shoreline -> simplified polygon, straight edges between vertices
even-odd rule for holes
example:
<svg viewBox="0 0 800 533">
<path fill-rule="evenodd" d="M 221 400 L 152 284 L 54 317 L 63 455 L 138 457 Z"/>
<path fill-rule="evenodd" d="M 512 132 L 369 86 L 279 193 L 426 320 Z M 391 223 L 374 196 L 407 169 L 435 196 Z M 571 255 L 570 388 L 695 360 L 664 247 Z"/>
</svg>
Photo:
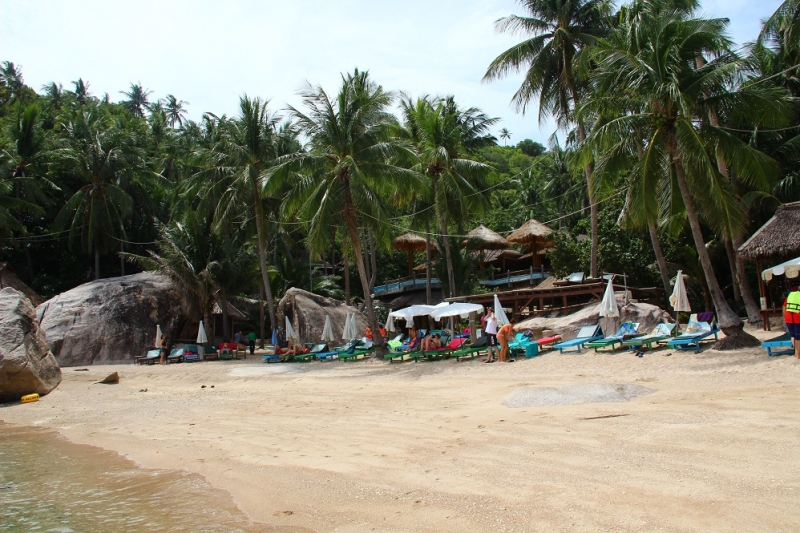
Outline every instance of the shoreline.
<svg viewBox="0 0 800 533">
<path fill-rule="evenodd" d="M 660 350 L 638 358 L 626 353 L 546 354 L 504 365 L 474 361 L 321 363 L 266 365 L 255 359 L 161 366 L 91 365 L 86 373 L 65 367 L 63 384 L 37 403 L 0 407 L 0 420 L 10 424 L 52 428 L 71 441 L 117 452 L 143 468 L 180 469 L 202 476 L 209 484 L 230 493 L 236 505 L 255 522 L 316 531 L 579 531 L 698 531 L 790 531 L 800 529 L 800 520 L 791 512 L 794 494 L 800 487 L 800 463 L 788 453 L 800 432 L 800 362 L 790 356 L 768 358 L 762 348 L 720 353 L 706 348 L 701 354 Z M 596 386 L 602 384 L 639 385 L 653 391 L 625 402 L 508 408 L 501 403 L 508 394 L 525 387 Z M 122 376 L 119 385 L 92 384 L 115 370 Z M 759 338 L 771 338 L 775 332 L 755 332 Z"/>
</svg>

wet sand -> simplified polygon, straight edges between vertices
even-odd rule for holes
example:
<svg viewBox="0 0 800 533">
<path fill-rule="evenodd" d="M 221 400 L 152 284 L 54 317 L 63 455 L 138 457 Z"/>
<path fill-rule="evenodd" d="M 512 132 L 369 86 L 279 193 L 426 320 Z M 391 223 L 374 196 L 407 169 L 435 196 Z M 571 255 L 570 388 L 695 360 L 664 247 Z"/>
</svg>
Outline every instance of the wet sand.
<svg viewBox="0 0 800 533">
<path fill-rule="evenodd" d="M 55 429 L 72 441 L 116 451 L 146 468 L 181 469 L 203 476 L 214 487 L 228 491 L 240 509 L 261 523 L 323 531 L 544 531 L 799 531 L 800 519 L 795 509 L 800 487 L 800 460 L 794 451 L 800 438 L 800 361 L 788 356 L 768 358 L 762 349 L 720 353 L 707 348 L 699 354 L 661 349 L 638 358 L 628 353 L 547 354 L 509 364 L 445 361 L 394 364 L 366 361 L 351 363 L 264 364 L 258 359 L 163 366 L 96 366 L 83 373 L 65 367 L 63 384 L 38 403 L 0 407 L 0 421 Z M 518 389 L 548 387 L 570 390 L 616 384 L 646 388 L 648 392 L 622 402 L 506 407 L 503 400 Z M 93 384 L 115 370 L 122 374 L 119 385 Z M 763 339 L 776 333 L 754 332 Z"/>
</svg>

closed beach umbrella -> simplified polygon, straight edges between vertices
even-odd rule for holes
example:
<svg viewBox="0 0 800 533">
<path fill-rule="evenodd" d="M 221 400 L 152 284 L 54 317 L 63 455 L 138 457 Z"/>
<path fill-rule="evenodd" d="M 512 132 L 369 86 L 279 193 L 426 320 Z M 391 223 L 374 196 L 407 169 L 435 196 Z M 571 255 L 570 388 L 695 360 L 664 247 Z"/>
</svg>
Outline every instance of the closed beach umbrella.
<svg viewBox="0 0 800 533">
<path fill-rule="evenodd" d="M 292 326 L 291 322 L 288 317 L 285 317 L 285 321 L 286 339 L 295 338 L 295 340 L 298 340 L 295 332 Z"/>
<path fill-rule="evenodd" d="M 611 318 L 620 317 L 613 286 L 611 278 L 609 280 L 603 298 L 601 301 L 600 306 L 599 317 L 606 317 L 606 332 L 612 331 L 612 328 L 608 327 Z"/>
<path fill-rule="evenodd" d="M 335 340 L 334 333 L 333 333 L 331 320 L 329 315 L 326 315 L 326 319 L 324 325 L 321 339 L 322 341 L 331 342 Z"/>
<path fill-rule="evenodd" d="M 494 314 L 497 320 L 497 324 L 498 328 L 506 324 L 510 323 L 496 293 L 494 296 Z"/>
<path fill-rule="evenodd" d="M 673 309 L 676 313 L 676 322 L 678 322 L 678 312 L 690 312 L 691 310 L 683 277 L 682 270 L 679 270 L 676 277 L 673 292 L 669 299 L 669 301 Z"/>
<path fill-rule="evenodd" d="M 389 332 L 393 332 L 397 331 L 396 328 L 394 321 L 394 317 L 390 314 L 389 313 L 388 319 L 386 323 L 386 330 Z"/>
<path fill-rule="evenodd" d="M 347 340 L 348 338 L 349 331 L 351 318 L 351 314 L 347 313 L 345 322 L 342 335 L 342 339 L 343 339 Z"/>
<path fill-rule="evenodd" d="M 162 331 L 159 324 L 157 325 L 154 347 L 159 347 L 159 349 L 161 345 L 161 341 Z"/>
<path fill-rule="evenodd" d="M 197 336 L 196 341 L 199 344 L 203 344 L 207 342 L 208 342 L 207 334 L 206 333 L 202 319 L 201 321 L 200 319 L 198 332 Z"/>
<path fill-rule="evenodd" d="M 348 327 L 348 331 L 347 340 L 352 340 L 356 339 L 360 337 L 359 333 L 357 329 L 356 318 L 355 313 L 350 314 L 350 321 Z"/>
</svg>

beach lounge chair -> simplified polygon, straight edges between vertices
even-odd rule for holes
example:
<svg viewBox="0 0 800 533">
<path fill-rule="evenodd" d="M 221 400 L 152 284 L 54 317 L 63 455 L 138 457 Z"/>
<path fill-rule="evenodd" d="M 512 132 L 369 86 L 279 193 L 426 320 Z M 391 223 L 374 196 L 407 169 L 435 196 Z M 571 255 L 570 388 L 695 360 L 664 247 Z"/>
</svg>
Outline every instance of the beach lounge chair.
<svg viewBox="0 0 800 533">
<path fill-rule="evenodd" d="M 425 358 L 430 361 L 436 359 L 440 359 L 448 357 L 462 345 L 467 339 L 453 339 L 439 349 L 420 352 L 415 352 L 409 355 L 416 362 L 421 358 Z M 446 335 L 442 337 L 443 341 L 447 342 L 447 337 Z"/>
<path fill-rule="evenodd" d="M 670 347 L 677 350 L 693 350 L 697 353 L 700 353 L 700 341 L 705 338 L 714 335 L 716 341 L 718 338 L 718 330 L 715 323 L 701 322 L 695 321 L 690 319 L 685 332 L 683 334 L 669 340 L 666 344 Z"/>
<path fill-rule="evenodd" d="M 337 358 L 341 361 L 354 360 L 352 361 L 358 360 L 360 356 L 368 357 L 375 353 L 375 347 L 371 341 L 364 342 L 359 340 L 357 344 L 345 351 L 338 351 Z"/>
<path fill-rule="evenodd" d="M 623 341 L 638 335 L 637 331 L 640 323 L 624 322 L 620 327 L 615 334 L 604 338 L 586 343 L 586 346 L 594 349 L 596 353 L 601 348 L 605 348 L 610 347 L 612 352 L 616 350 L 617 345 L 622 346 Z"/>
<path fill-rule="evenodd" d="M 195 362 L 199 361 L 199 347 L 196 345 L 188 345 L 183 348 L 183 352 L 182 357 L 183 362 Z"/>
<path fill-rule="evenodd" d="M 219 345 L 219 349 L 218 358 L 221 360 L 231 360 L 235 359 L 236 343 L 222 343 Z"/>
<path fill-rule="evenodd" d="M 582 348 L 586 343 L 603 338 L 603 333 L 601 328 L 598 324 L 594 326 L 585 326 L 580 329 L 577 335 L 574 339 L 556 344 L 553 347 L 558 350 L 563 354 L 565 349 L 576 348 L 579 354 L 582 352 Z"/>
<path fill-rule="evenodd" d="M 762 347 L 767 349 L 768 356 L 790 355 L 794 355 L 794 349 L 792 345 L 791 336 L 788 332 L 761 343 Z"/>
<path fill-rule="evenodd" d="M 557 342 L 562 340 L 562 337 L 559 335 L 553 335 L 545 337 L 535 340 L 539 345 L 539 350 L 541 351 L 545 349 L 550 349 L 554 348 L 554 347 Z"/>
<path fill-rule="evenodd" d="M 651 332 L 645 335 L 625 340 L 623 340 L 623 346 L 631 348 L 641 348 L 645 347 L 652 348 L 654 344 L 665 341 L 674 336 L 675 324 L 662 323 L 655 326 Z"/>
<path fill-rule="evenodd" d="M 134 358 L 134 363 L 142 365 L 146 364 L 151 365 L 159 362 L 160 356 L 160 350 L 157 348 L 146 351 L 148 352 L 143 356 L 138 356 Z"/>
<path fill-rule="evenodd" d="M 526 356 L 524 357 L 533 357 L 539 354 L 540 345 L 537 341 L 521 333 L 517 333 L 514 341 L 509 343 L 509 349 L 513 356 L 520 352 Z"/>
<path fill-rule="evenodd" d="M 178 363 L 182 362 L 185 348 L 173 348 L 168 355 L 166 359 L 167 364 L 172 363 Z"/>
</svg>

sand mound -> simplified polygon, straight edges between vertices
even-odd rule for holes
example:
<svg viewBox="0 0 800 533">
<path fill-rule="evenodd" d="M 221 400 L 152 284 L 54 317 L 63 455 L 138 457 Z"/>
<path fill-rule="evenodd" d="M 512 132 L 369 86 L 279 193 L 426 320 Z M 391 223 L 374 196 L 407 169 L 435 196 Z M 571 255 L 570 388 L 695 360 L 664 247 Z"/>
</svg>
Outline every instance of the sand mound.
<svg viewBox="0 0 800 533">
<path fill-rule="evenodd" d="M 627 401 L 634 397 L 654 392 L 654 390 L 643 386 L 627 384 L 584 384 L 558 388 L 544 387 L 537 388 L 531 387 L 524 387 L 516 390 L 506 396 L 502 402 L 504 406 L 515 408 L 534 406 L 555 406 L 588 403 L 610 403 Z"/>
</svg>

